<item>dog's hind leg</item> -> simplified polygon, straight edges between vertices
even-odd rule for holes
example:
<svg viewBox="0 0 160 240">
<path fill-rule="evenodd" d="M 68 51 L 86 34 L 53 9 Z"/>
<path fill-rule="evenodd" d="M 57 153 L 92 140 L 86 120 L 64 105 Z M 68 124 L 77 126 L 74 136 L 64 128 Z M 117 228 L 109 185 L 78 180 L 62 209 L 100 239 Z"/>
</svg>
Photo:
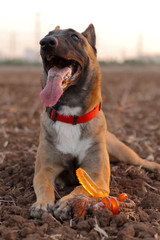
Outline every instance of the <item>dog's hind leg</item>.
<svg viewBox="0 0 160 240">
<path fill-rule="evenodd" d="M 107 149 L 110 155 L 114 157 L 119 161 L 124 162 L 128 164 L 139 165 L 140 167 L 140 165 L 144 168 L 153 171 L 157 169 L 160 170 L 160 164 L 159 164 L 155 162 L 151 162 L 138 156 L 134 151 L 123 143 L 114 135 L 108 131 L 107 132 Z"/>
</svg>

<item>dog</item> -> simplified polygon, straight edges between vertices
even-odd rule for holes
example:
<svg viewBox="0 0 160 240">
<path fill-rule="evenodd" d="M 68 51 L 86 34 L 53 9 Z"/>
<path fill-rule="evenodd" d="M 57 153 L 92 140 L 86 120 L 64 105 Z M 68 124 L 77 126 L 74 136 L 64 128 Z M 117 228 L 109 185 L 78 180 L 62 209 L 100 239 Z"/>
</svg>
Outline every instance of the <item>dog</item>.
<svg viewBox="0 0 160 240">
<path fill-rule="evenodd" d="M 142 159 L 132 150 L 120 141 L 111 133 L 107 130 L 107 126 L 104 114 L 101 107 L 102 103 L 101 88 L 101 76 L 96 54 L 96 38 L 94 26 L 91 23 L 84 32 L 80 33 L 72 29 L 61 30 L 59 26 L 49 33 L 40 41 L 41 49 L 41 54 L 44 70 L 44 77 L 42 81 L 42 91 L 40 95 L 42 102 L 46 106 L 46 110 L 41 114 L 40 127 L 41 125 L 40 135 L 40 139 L 35 166 L 35 171 L 33 183 L 37 200 L 32 206 L 30 212 L 32 217 L 40 217 L 44 214 L 50 212 L 57 218 L 62 220 L 71 218 L 71 208 L 69 201 L 78 195 L 88 195 L 87 191 L 81 186 L 76 186 L 71 193 L 63 197 L 55 204 L 55 192 L 56 184 L 63 188 L 65 183 L 76 184 L 75 170 L 79 167 L 83 168 L 97 184 L 109 194 L 110 190 L 110 167 L 109 154 L 126 163 L 137 165 L 141 165 L 145 168 L 151 170 L 160 169 L 159 164 Z"/>
</svg>

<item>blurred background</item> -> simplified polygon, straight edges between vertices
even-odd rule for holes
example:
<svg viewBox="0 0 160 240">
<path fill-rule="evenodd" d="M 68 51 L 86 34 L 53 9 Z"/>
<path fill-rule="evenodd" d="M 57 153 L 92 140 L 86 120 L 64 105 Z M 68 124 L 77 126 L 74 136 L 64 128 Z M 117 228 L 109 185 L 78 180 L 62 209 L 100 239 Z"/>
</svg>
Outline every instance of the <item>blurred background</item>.
<svg viewBox="0 0 160 240">
<path fill-rule="evenodd" d="M 0 62 L 17 60 L 21 60 L 31 62 L 40 62 L 39 51 L 39 40 L 50 31 L 54 29 L 56 25 L 60 25 L 62 29 L 70 27 L 80 32 L 84 31 L 90 23 L 93 23 L 95 27 L 97 35 L 97 43 L 98 57 L 99 61 L 103 62 L 122 63 L 128 61 L 138 61 L 160 64 L 160 33 L 159 29 L 160 17 L 159 11 L 160 7 L 160 1 L 158 0 L 101 0 L 98 1 L 84 0 L 79 1 L 71 0 L 66 1 L 62 0 L 57 1 L 51 0 L 40 1 L 36 0 L 30 0 L 26 1 L 16 0 L 13 1 L 9 0 L 1 1 L 0 6 Z"/>
</svg>

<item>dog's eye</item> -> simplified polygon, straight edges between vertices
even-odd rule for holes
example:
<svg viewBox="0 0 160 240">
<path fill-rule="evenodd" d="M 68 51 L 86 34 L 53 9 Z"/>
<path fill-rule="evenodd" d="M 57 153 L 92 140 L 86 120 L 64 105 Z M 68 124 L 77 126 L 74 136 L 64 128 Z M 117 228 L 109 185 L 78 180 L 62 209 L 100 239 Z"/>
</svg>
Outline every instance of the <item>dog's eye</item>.
<svg viewBox="0 0 160 240">
<path fill-rule="evenodd" d="M 72 34 L 71 37 L 75 40 L 79 40 L 79 38 L 76 34 Z"/>
</svg>

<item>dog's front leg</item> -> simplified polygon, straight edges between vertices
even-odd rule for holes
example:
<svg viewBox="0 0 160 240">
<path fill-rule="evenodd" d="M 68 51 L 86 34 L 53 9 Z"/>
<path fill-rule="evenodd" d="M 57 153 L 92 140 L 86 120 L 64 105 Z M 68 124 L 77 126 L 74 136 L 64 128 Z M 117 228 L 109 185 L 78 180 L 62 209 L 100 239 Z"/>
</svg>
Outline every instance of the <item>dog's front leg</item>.
<svg viewBox="0 0 160 240">
<path fill-rule="evenodd" d="M 99 187 L 103 189 L 109 193 L 110 192 L 109 188 L 110 180 L 110 167 L 109 158 L 108 154 L 106 150 L 106 146 L 104 147 L 99 149 L 98 154 L 96 154 L 91 151 L 91 153 L 86 156 L 84 161 L 83 162 L 80 166 L 82 168 L 86 171 Z M 54 207 L 54 216 L 62 220 L 71 218 L 72 216 L 72 207 L 70 203 L 70 200 L 75 197 L 81 195 L 85 195 L 89 196 L 88 192 L 81 186 L 77 186 L 71 193 L 66 196 L 65 196 L 58 201 Z"/>
<path fill-rule="evenodd" d="M 89 196 L 89 195 L 85 189 L 81 186 L 76 186 L 78 187 L 75 187 L 73 191 L 69 194 L 61 198 L 54 206 L 53 210 L 53 214 L 57 219 L 64 220 L 71 219 L 72 217 L 72 207 L 70 201 L 73 198 L 80 195 L 85 195 Z"/>
<path fill-rule="evenodd" d="M 32 206 L 30 210 L 30 213 L 32 217 L 36 217 L 38 218 L 47 213 L 51 211 L 49 210 L 53 207 L 55 199 L 54 189 L 54 185 L 55 179 L 59 173 L 63 170 L 62 166 L 58 164 L 47 164 L 47 161 L 45 162 L 43 157 L 43 162 L 41 158 L 45 155 L 41 153 L 37 155 L 37 157 L 35 169 L 35 174 L 33 182 L 35 192 L 37 200 L 36 201 Z"/>
<path fill-rule="evenodd" d="M 55 199 L 54 188 L 53 183 L 55 178 L 55 169 L 45 168 L 44 168 L 39 171 L 39 172 L 34 178 L 34 188 L 37 200 L 32 206 L 30 212 L 32 217 L 40 217 L 44 214 L 49 212 L 52 207 L 53 207 Z M 57 173 L 56 171 L 56 175 Z M 56 170 L 57 171 L 57 168 Z"/>
</svg>

